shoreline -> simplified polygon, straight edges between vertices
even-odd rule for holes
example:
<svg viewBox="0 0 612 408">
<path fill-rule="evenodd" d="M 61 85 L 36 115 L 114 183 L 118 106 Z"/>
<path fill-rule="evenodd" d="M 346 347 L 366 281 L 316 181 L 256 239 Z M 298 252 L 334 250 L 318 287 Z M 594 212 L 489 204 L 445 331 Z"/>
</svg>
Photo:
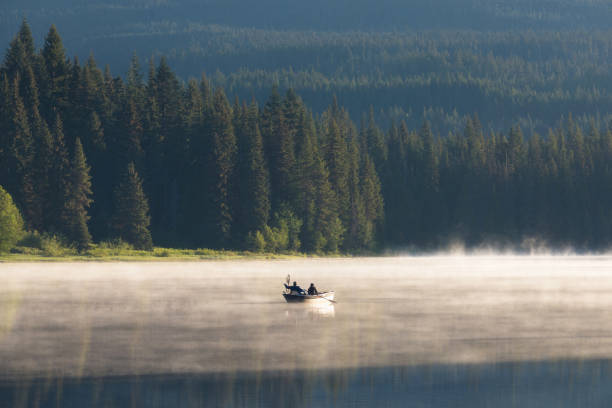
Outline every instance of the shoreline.
<svg viewBox="0 0 612 408">
<path fill-rule="evenodd" d="M 311 258 L 328 257 L 323 255 L 291 254 L 257 253 L 226 251 L 212 251 L 208 254 L 200 253 L 192 250 L 183 252 L 183 250 L 176 254 L 177 250 L 171 250 L 171 253 L 167 253 L 162 250 L 148 253 L 98 255 L 92 254 L 74 255 L 76 254 L 54 256 L 44 255 L 16 254 L 6 254 L 0 255 L 0 264 L 17 263 L 35 263 L 78 262 L 186 262 L 251 260 L 293 260 Z M 347 257 L 345 256 L 336 255 L 332 257 Z"/>
<path fill-rule="evenodd" d="M 389 258 L 412 258 L 416 259 L 437 258 L 538 258 L 592 258 L 607 259 L 612 257 L 612 252 L 586 252 L 588 253 L 555 251 L 543 252 L 509 252 L 505 251 L 495 252 L 486 251 L 482 252 L 476 251 L 455 252 L 451 251 L 427 252 L 418 253 L 408 252 L 404 253 L 394 252 L 359 254 L 346 254 L 336 253 L 332 254 L 302 253 L 258 253 L 245 251 L 203 250 L 184 250 L 157 248 L 153 251 L 138 251 L 134 250 L 129 253 L 94 254 L 88 253 L 81 255 L 76 254 L 56 255 L 12 253 L 0 255 L 0 264 L 39 263 L 111 263 L 115 262 L 126 263 L 156 263 L 226 261 L 259 261 L 276 260 L 280 261 L 352 259 Z"/>
</svg>

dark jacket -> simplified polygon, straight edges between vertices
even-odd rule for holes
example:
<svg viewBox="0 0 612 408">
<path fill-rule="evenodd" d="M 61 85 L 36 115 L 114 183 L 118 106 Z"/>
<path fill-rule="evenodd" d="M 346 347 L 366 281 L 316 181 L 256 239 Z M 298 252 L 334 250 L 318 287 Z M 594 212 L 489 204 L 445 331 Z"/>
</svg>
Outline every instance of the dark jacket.
<svg viewBox="0 0 612 408">
<path fill-rule="evenodd" d="M 283 285 L 287 288 L 286 289 L 297 292 L 303 294 L 307 293 L 302 289 L 302 288 L 297 285 L 287 286 L 289 285 L 285 284 Z"/>
<path fill-rule="evenodd" d="M 308 290 L 308 295 L 318 295 L 318 292 L 315 286 L 313 285 L 311 285 Z"/>
</svg>

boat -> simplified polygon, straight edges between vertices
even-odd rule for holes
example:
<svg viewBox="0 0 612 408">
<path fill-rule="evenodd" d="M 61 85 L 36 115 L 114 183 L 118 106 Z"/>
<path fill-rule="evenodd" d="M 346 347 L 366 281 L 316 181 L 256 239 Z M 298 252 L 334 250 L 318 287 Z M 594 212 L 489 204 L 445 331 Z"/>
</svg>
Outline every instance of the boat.
<svg viewBox="0 0 612 408">
<path fill-rule="evenodd" d="M 299 292 L 297 290 L 293 290 L 289 285 L 291 281 L 290 279 L 290 275 L 287 275 L 286 279 L 285 290 L 283 296 L 288 303 L 303 303 L 326 305 L 336 303 L 334 299 L 335 295 L 335 291 L 326 291 L 320 292 L 316 295 L 309 295 L 303 291 Z"/>
<path fill-rule="evenodd" d="M 317 295 L 313 295 L 303 294 L 293 291 L 287 293 L 283 293 L 283 296 L 288 303 L 293 303 L 328 304 L 335 303 L 334 299 L 335 295 L 335 291 L 322 292 Z"/>
</svg>

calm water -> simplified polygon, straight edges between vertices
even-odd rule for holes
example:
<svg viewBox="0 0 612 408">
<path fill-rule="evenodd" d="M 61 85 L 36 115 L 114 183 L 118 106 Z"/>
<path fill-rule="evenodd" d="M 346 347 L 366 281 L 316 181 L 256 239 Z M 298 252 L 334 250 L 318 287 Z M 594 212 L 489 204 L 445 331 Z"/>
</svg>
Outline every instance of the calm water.
<svg viewBox="0 0 612 408">
<path fill-rule="evenodd" d="M 330 260 L 121 264 L 0 264 L 0 407 L 199 407 L 375 406 L 380 407 L 607 407 L 612 405 L 612 257 L 445 257 Z M 336 289 L 338 304 L 316 308 L 286 304 L 280 295 L 284 278 L 289 272 L 303 287 L 314 281 L 319 289 Z"/>
</svg>

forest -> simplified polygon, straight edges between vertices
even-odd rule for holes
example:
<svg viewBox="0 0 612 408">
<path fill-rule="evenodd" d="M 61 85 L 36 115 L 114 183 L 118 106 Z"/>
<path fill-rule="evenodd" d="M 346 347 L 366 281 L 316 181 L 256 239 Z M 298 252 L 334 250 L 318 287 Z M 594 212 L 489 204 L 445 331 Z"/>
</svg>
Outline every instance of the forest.
<svg viewBox="0 0 612 408">
<path fill-rule="evenodd" d="M 599 115 L 585 115 L 577 121 L 569 111 L 558 112 L 557 125 L 526 135 L 518 123 L 502 131 L 484 129 L 478 114 L 470 114 L 460 130 L 440 134 L 434 121 L 422 117 L 418 127 L 401 120 L 380 124 L 376 97 L 355 122 L 340 100 L 331 96 L 326 108 L 317 114 L 294 90 L 272 87 L 261 105 L 255 98 L 228 98 L 225 87 L 213 83 L 205 74 L 184 83 L 163 57 L 142 68 L 136 55 L 132 57 L 125 77 L 112 75 L 110 68 L 100 69 L 93 55 L 83 62 L 69 57 L 55 25 L 47 33 L 42 47 L 37 49 L 30 27 L 25 21 L 11 42 L 0 69 L 0 185 L 10 194 L 30 231 L 55 234 L 84 251 L 91 243 L 120 238 L 137 248 L 167 247 L 244 249 L 275 252 L 282 251 L 361 253 L 389 249 L 435 249 L 460 241 L 472 246 L 491 244 L 514 246 L 531 239 L 557 248 L 606 249 L 612 241 L 612 132 Z"/>
<path fill-rule="evenodd" d="M 0 6 L 0 43 L 8 44 L 25 16 L 31 24 L 35 37 L 42 40 L 52 22 L 61 28 L 66 47 L 84 62 L 93 51 L 100 66 L 110 65 L 113 75 L 125 74 L 135 51 L 144 66 L 165 57 L 181 82 L 199 78 L 204 71 L 213 87 L 222 87 L 230 100 L 236 97 L 263 105 L 275 84 L 281 94 L 292 88 L 317 116 L 325 111 L 334 95 L 355 121 L 374 104 L 376 121 L 387 128 L 394 121 L 416 128 L 427 118 L 435 133 L 445 134 L 462 130 L 468 118 L 476 111 L 485 131 L 504 131 L 518 123 L 527 136 L 560 126 L 570 112 L 580 126 L 588 126 L 592 115 L 602 128 L 611 119 L 612 45 L 609 23 L 612 19 L 612 6 L 605 0 L 385 0 L 376 2 L 369 0 L 263 0 L 255 2 L 232 0 L 122 0 L 104 1 L 56 0 L 51 3 L 38 0 L 4 0 Z"/>
</svg>

